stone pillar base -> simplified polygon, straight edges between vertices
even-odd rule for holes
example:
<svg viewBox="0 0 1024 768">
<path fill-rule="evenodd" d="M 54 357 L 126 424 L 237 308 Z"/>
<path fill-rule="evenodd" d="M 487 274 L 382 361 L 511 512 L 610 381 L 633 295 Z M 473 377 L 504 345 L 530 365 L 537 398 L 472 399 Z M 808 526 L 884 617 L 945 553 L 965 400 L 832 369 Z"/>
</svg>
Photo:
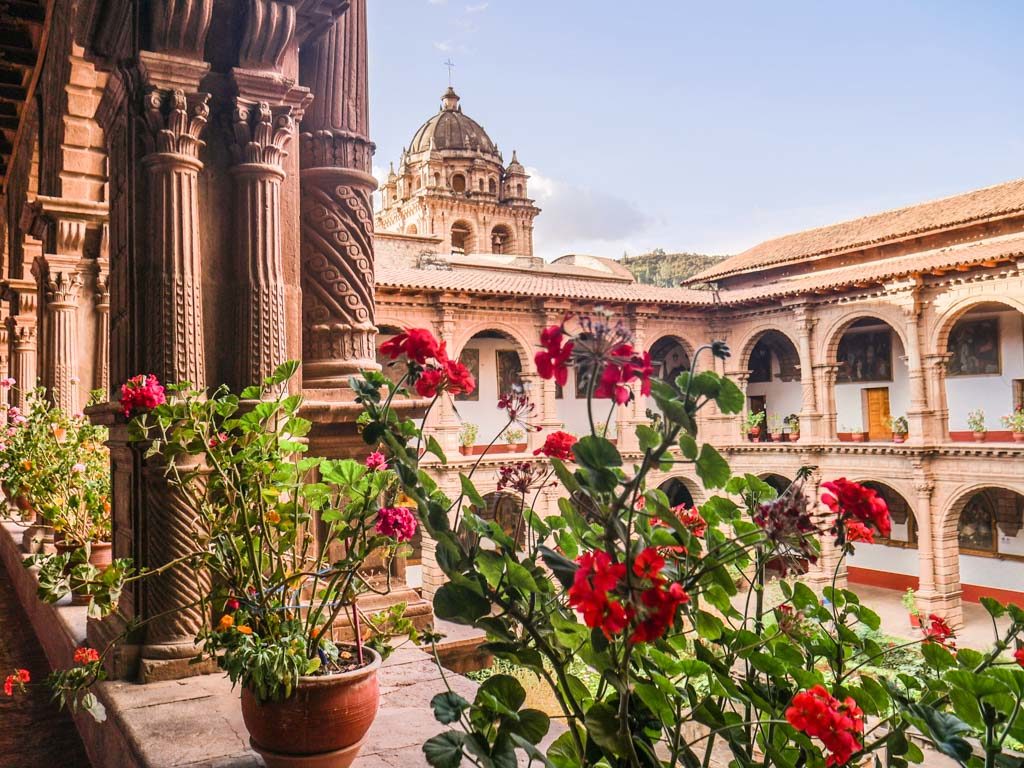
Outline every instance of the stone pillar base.
<svg viewBox="0 0 1024 768">
<path fill-rule="evenodd" d="M 918 591 L 916 597 L 919 610 L 926 615 L 934 613 L 944 618 L 955 631 L 964 627 L 961 591 L 957 591 L 946 593 L 933 592 L 929 593 Z"/>
<path fill-rule="evenodd" d="M 51 526 L 35 524 L 28 527 L 24 532 L 22 538 L 22 549 L 29 554 L 55 554 L 57 550 L 55 544 L 54 531 Z"/>
<path fill-rule="evenodd" d="M 88 619 L 86 638 L 90 646 L 96 648 L 111 648 L 105 659 L 105 669 L 109 678 L 113 680 L 136 680 L 138 675 L 141 647 L 128 631 L 128 623 L 121 614 L 115 613 L 101 619 Z"/>
<path fill-rule="evenodd" d="M 144 684 L 185 678 L 214 673 L 218 671 L 216 660 L 206 659 L 199 663 L 191 663 L 191 659 L 150 659 L 142 658 L 139 663 L 139 682 Z"/>
</svg>

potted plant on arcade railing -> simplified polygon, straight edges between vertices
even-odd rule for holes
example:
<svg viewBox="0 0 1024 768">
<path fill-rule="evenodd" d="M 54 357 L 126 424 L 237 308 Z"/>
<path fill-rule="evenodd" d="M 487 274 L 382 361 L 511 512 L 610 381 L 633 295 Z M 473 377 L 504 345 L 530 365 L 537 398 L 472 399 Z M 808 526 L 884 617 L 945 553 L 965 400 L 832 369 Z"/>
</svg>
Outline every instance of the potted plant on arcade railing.
<svg viewBox="0 0 1024 768">
<path fill-rule="evenodd" d="M 350 765 L 375 717 L 379 698 L 377 673 L 392 633 L 415 635 L 409 622 L 397 619 L 389 625 L 362 616 L 355 600 L 364 593 L 389 591 L 391 558 L 416 533 L 417 521 L 411 510 L 394 506 L 397 479 L 380 453 L 371 454 L 365 462 L 304 457 L 310 422 L 298 416 L 301 397 L 288 395 L 285 388 L 298 363 L 285 364 L 260 387 L 250 387 L 238 396 L 223 388 L 207 396 L 183 386 L 168 387 L 168 401 L 139 415 L 130 426 L 134 439 L 148 444 L 147 457 L 160 456 L 173 491 L 185 499 L 196 516 L 195 552 L 183 561 L 210 574 L 213 589 L 202 598 L 204 612 L 215 618 L 196 638 L 204 657 L 211 657 L 241 689 L 242 711 L 253 745 L 269 766 L 321 766 L 339 768 Z M 383 564 L 372 571 L 365 566 L 369 561 Z"/>
<path fill-rule="evenodd" d="M 747 433 L 750 439 L 755 442 L 759 440 L 766 415 L 764 411 L 749 412 L 744 421 L 744 425 Z"/>
<path fill-rule="evenodd" d="M 784 424 L 788 432 L 790 442 L 798 442 L 800 437 L 800 419 L 798 414 L 790 414 L 785 420 Z"/>
<path fill-rule="evenodd" d="M 972 432 L 973 436 L 975 442 L 985 442 L 987 434 L 986 420 L 984 410 L 979 408 L 968 413 L 967 420 L 968 429 Z"/>
<path fill-rule="evenodd" d="M 1024 408 L 1018 408 L 1010 415 L 1001 417 L 1002 425 L 1010 430 L 1014 442 L 1020 443 L 1024 443 Z"/>
<path fill-rule="evenodd" d="M 889 417 L 889 424 L 892 434 L 893 442 L 899 444 L 904 443 L 909 432 L 909 424 L 906 416 Z"/>
</svg>

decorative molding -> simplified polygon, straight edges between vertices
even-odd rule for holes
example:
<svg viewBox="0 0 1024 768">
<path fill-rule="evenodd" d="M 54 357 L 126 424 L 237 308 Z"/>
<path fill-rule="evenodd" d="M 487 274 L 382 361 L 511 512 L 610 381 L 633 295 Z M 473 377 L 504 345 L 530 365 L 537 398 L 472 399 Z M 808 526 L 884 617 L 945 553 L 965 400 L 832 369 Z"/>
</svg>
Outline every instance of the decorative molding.
<svg viewBox="0 0 1024 768">
<path fill-rule="evenodd" d="M 198 161 L 200 148 L 206 145 L 199 137 L 207 123 L 210 114 L 209 103 L 211 94 L 199 92 L 186 93 L 180 89 L 166 90 L 150 87 L 143 96 L 143 115 L 150 130 L 144 133 L 150 153 L 178 155 Z"/>
<path fill-rule="evenodd" d="M 239 62 L 241 67 L 257 69 L 280 69 L 285 54 L 295 35 L 297 23 L 296 5 L 299 0 L 249 0 L 243 4 L 244 28 L 239 51 Z"/>
<path fill-rule="evenodd" d="M 202 59 L 213 14 L 214 0 L 150 0 L 149 7 L 150 36 L 148 48 L 152 51 L 183 54 L 190 58 Z"/>
<path fill-rule="evenodd" d="M 231 136 L 229 147 L 236 163 L 249 164 L 264 164 L 280 169 L 287 154 L 287 147 L 294 135 L 296 124 L 294 117 L 295 109 L 289 105 L 271 105 L 264 101 L 254 102 L 238 97 L 230 114 Z"/>
</svg>

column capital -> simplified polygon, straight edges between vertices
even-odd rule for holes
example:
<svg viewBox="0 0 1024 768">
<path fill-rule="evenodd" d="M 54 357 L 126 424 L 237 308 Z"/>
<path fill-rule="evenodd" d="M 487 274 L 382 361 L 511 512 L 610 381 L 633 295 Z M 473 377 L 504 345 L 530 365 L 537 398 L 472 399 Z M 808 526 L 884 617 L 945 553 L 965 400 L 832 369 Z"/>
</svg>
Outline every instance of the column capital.
<svg viewBox="0 0 1024 768">
<path fill-rule="evenodd" d="M 257 165 L 280 174 L 282 164 L 295 131 L 295 109 L 290 105 L 272 105 L 265 101 L 257 102 L 240 97 L 235 99 L 230 115 L 229 147 L 235 162 L 240 165 Z"/>
<path fill-rule="evenodd" d="M 43 252 L 80 259 L 85 257 L 88 238 L 105 226 L 109 213 L 109 204 L 47 196 L 38 196 L 32 201 L 27 203 L 22 213 L 22 224 L 31 234 L 42 242 Z M 97 246 L 94 240 L 91 250 Z"/>
<path fill-rule="evenodd" d="M 199 150 L 206 144 L 199 138 L 209 119 L 210 112 L 209 103 L 211 97 L 209 93 L 197 92 L 186 92 L 179 88 L 165 89 L 149 86 L 143 97 L 143 115 L 149 130 L 142 132 L 151 156 L 155 154 L 177 155 L 199 164 Z"/>
<path fill-rule="evenodd" d="M 12 278 L 0 282 L 0 296 L 10 303 L 10 312 L 11 316 L 21 317 L 23 321 L 30 316 L 34 323 L 38 306 L 38 286 L 34 280 Z"/>
</svg>

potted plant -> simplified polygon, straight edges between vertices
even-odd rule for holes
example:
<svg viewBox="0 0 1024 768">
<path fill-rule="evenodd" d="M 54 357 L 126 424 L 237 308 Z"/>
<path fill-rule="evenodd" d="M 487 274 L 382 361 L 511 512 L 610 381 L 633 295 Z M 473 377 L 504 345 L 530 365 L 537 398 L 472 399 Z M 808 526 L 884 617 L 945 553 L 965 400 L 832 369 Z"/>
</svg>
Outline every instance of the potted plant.
<svg viewBox="0 0 1024 768">
<path fill-rule="evenodd" d="M 915 590 L 909 587 L 903 595 L 901 599 L 903 606 L 907 609 L 911 626 L 918 629 L 921 625 L 921 614 L 917 606 Z"/>
<path fill-rule="evenodd" d="M 904 416 L 899 416 L 894 418 L 890 416 L 888 423 L 892 432 L 893 442 L 899 444 L 904 443 L 909 430 L 908 419 Z"/>
<path fill-rule="evenodd" d="M 504 431 L 503 435 L 507 445 L 512 451 L 517 452 L 525 451 L 526 447 L 526 443 L 524 442 L 525 434 L 524 430 L 516 427 L 510 427 Z"/>
<path fill-rule="evenodd" d="M 355 600 L 365 592 L 386 593 L 390 582 L 390 559 L 415 533 L 418 521 L 411 510 L 393 505 L 398 493 L 395 474 L 376 452 L 365 463 L 350 459 L 333 460 L 303 457 L 311 423 L 298 415 L 301 397 L 288 395 L 286 385 L 299 364 L 287 363 L 260 387 L 249 387 L 238 397 L 222 387 L 208 395 L 181 387 L 168 387 L 170 400 L 140 415 L 129 426 L 134 440 L 148 446 L 147 455 L 163 462 L 170 487 L 196 514 L 195 551 L 184 563 L 191 569 L 209 574 L 212 586 L 203 597 L 203 610 L 215 619 L 196 639 L 204 657 L 213 658 L 241 690 L 242 715 L 254 747 L 269 766 L 313 765 L 340 768 L 351 765 L 376 714 L 379 698 L 377 671 L 388 651 L 390 632 L 411 632 L 411 623 L 385 627 L 361 616 Z M 386 563 L 374 580 L 363 567 L 370 553 Z M 345 645 L 337 637 L 346 627 L 354 640 Z M 372 627 L 376 633 L 367 642 L 365 632 Z M 253 409 L 243 404 L 261 400 Z"/>
<path fill-rule="evenodd" d="M 783 437 L 782 432 L 783 419 L 777 414 L 771 414 L 768 418 L 768 426 L 770 435 L 773 442 L 781 442 Z"/>
<path fill-rule="evenodd" d="M 789 441 L 794 442 L 799 441 L 800 435 L 800 420 L 798 414 L 790 414 L 784 421 L 785 426 L 788 431 Z"/>
<path fill-rule="evenodd" d="M 469 422 L 464 422 L 460 428 L 459 439 L 460 452 L 464 455 L 471 455 L 473 451 L 473 446 L 475 445 L 479 429 L 477 425 Z"/>
<path fill-rule="evenodd" d="M 765 420 L 765 414 L 762 410 L 758 412 L 749 412 L 745 419 L 744 424 L 749 438 L 754 441 L 758 440 L 760 436 L 762 426 Z"/>
<path fill-rule="evenodd" d="M 1007 428 L 1011 430 L 1013 442 L 1024 443 L 1024 408 L 1018 408 L 1011 415 L 1001 417 L 1002 424 Z"/>
<path fill-rule="evenodd" d="M 985 415 L 983 409 L 978 408 L 968 413 L 967 420 L 968 428 L 973 434 L 975 442 L 985 442 L 986 439 L 987 429 L 985 422 Z"/>
</svg>

